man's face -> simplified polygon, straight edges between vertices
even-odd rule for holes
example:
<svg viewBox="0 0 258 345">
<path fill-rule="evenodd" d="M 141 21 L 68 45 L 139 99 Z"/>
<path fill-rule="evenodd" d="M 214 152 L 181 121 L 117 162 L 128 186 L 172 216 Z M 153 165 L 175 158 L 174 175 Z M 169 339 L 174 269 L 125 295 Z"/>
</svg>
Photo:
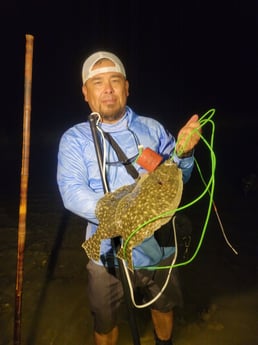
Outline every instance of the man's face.
<svg viewBox="0 0 258 345">
<path fill-rule="evenodd" d="M 109 123 L 113 123 L 120 119 L 124 115 L 127 98 L 129 94 L 129 83 L 121 73 L 113 72 L 107 72 L 98 74 L 91 78 L 86 81 L 82 88 L 82 90 L 86 103 L 87 101 L 92 112 L 96 112 L 100 114 L 103 122 Z M 104 67 L 114 66 L 113 62 L 106 59 L 102 59 L 101 61 L 97 62 L 93 68 L 93 70 Z"/>
</svg>

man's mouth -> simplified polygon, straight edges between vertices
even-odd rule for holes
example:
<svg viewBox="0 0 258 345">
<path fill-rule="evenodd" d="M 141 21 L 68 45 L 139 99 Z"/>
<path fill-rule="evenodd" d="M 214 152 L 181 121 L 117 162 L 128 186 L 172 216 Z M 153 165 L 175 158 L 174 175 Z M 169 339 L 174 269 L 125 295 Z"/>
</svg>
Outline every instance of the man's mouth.
<svg viewBox="0 0 258 345">
<path fill-rule="evenodd" d="M 114 98 L 106 98 L 108 99 L 104 99 L 103 102 L 104 103 L 113 103 L 117 100 Z"/>
</svg>

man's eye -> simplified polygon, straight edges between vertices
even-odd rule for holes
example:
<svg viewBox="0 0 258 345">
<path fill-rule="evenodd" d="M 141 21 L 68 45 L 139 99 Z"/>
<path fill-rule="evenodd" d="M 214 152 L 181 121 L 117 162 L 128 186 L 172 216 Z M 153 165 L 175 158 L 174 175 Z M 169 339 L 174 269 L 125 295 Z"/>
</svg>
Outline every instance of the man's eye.
<svg viewBox="0 0 258 345">
<path fill-rule="evenodd" d="M 93 84 L 96 85 L 101 85 L 101 81 L 97 80 L 96 81 L 95 80 Z"/>
</svg>

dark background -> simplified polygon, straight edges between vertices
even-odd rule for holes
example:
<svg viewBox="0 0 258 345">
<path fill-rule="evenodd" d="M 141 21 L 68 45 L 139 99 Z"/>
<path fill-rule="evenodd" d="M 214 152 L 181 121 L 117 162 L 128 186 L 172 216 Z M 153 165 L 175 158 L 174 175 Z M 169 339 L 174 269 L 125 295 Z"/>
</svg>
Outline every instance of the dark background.
<svg viewBox="0 0 258 345">
<path fill-rule="evenodd" d="M 257 234 L 257 178 L 258 146 L 257 87 L 256 83 L 257 69 L 257 8 L 254 1 L 233 0 L 215 1 L 200 0 L 151 2 L 138 0 L 103 1 L 7 0 L 0 0 L 1 61 L 0 187 L 1 273 L 1 318 L 4 331 L 1 338 L 11 339 L 13 319 L 13 300 L 15 277 L 16 238 L 19 206 L 23 116 L 25 34 L 32 34 L 34 38 L 29 185 L 24 297 L 24 334 L 29 343 L 50 344 L 55 334 L 60 344 L 67 343 L 68 338 L 79 344 L 92 329 L 85 326 L 88 309 L 85 299 L 85 254 L 79 250 L 85 235 L 83 220 L 64 210 L 56 185 L 56 172 L 58 143 L 63 132 L 72 125 L 87 119 L 90 112 L 81 94 L 81 69 L 84 59 L 95 50 L 106 49 L 115 52 L 124 62 L 130 84 L 129 104 L 136 112 L 154 117 L 163 122 L 174 135 L 193 113 L 203 114 L 211 108 L 217 109 L 213 119 L 215 126 L 214 150 L 217 158 L 214 199 L 227 236 L 240 255 L 235 255 L 225 243 L 214 210 L 209 220 L 207 236 L 195 260 L 182 268 L 182 281 L 188 322 L 199 320 L 200 311 L 205 310 L 218 297 L 223 298 L 218 302 L 225 333 L 208 330 L 212 335 L 210 341 L 196 341 L 197 344 L 228 344 L 251 343 L 248 338 L 254 339 L 257 325 L 256 294 L 250 293 L 257 290 L 258 255 Z M 194 251 L 199 240 L 208 205 L 207 197 L 186 210 L 193 224 L 193 236 L 190 252 Z M 189 183 L 185 187 L 184 196 L 192 201 L 203 189 L 196 169 Z M 196 150 L 196 157 L 202 170 L 209 178 L 210 168 L 209 153 L 201 141 Z M 257 174 L 253 192 L 246 196 L 242 188 L 242 179 L 251 173 Z M 211 129 L 208 124 L 204 129 L 204 136 L 209 140 Z"/>
<path fill-rule="evenodd" d="M 205 1 L 155 2 L 130 0 L 126 1 L 40 1 L 19 1 L 12 0 L 0 4 L 1 50 L 1 113 L 0 142 L 2 160 L 1 167 L 1 191 L 18 193 L 21 159 L 24 79 L 25 33 L 32 34 L 34 38 L 30 161 L 30 185 L 32 190 L 55 188 L 56 157 L 60 135 L 70 126 L 87 118 L 89 110 L 81 95 L 81 69 L 84 59 L 95 50 L 104 49 L 110 50 L 120 56 L 125 65 L 130 83 L 130 95 L 127 103 L 136 111 L 159 119 L 176 135 L 177 131 L 192 113 L 197 113 L 201 115 L 211 108 L 215 108 L 215 151 L 217 158 L 217 174 L 220 183 L 231 184 L 234 189 L 239 187 L 242 176 L 257 170 L 257 144 L 256 79 L 257 68 L 256 59 L 256 7 L 254 1 L 227 1 L 221 2 Z M 205 156 L 200 163 L 205 164 Z"/>
</svg>

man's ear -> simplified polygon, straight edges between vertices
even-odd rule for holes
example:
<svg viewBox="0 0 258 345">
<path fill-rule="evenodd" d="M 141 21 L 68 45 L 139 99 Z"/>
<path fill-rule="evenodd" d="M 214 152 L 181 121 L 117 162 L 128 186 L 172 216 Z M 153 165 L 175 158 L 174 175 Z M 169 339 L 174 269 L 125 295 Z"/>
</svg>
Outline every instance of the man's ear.
<svg viewBox="0 0 258 345">
<path fill-rule="evenodd" d="M 87 92 L 87 88 L 84 84 L 82 87 L 82 92 L 84 96 L 85 101 L 88 102 Z"/>
<path fill-rule="evenodd" d="M 126 84 L 127 96 L 129 96 L 129 84 L 128 80 L 126 80 Z"/>
</svg>

